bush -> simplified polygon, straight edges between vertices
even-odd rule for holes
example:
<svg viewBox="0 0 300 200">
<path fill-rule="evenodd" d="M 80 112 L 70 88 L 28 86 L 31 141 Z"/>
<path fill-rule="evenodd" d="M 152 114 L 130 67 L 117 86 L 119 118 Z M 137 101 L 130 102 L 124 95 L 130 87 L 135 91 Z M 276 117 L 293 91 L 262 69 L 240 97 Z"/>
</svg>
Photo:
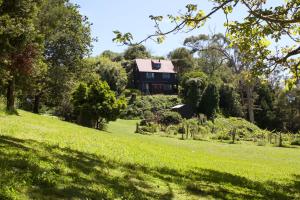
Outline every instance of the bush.
<svg viewBox="0 0 300 200">
<path fill-rule="evenodd" d="M 156 133 L 158 129 L 158 126 L 155 124 L 149 124 L 145 126 L 136 126 L 138 127 L 136 131 L 136 132 L 141 134 L 152 133 Z"/>
<path fill-rule="evenodd" d="M 182 118 L 180 114 L 176 112 L 171 111 L 167 111 L 167 112 L 162 113 L 161 120 L 160 118 L 160 123 L 167 126 L 172 125 L 176 125 L 181 123 L 182 122 Z"/>
<path fill-rule="evenodd" d="M 262 140 L 258 141 L 257 145 L 260 146 L 265 146 L 266 145 L 266 141 Z"/>
<path fill-rule="evenodd" d="M 145 115 L 146 111 L 149 111 L 153 113 L 153 114 L 159 111 L 163 111 L 167 110 L 176 105 L 181 104 L 181 101 L 179 97 L 175 95 L 153 95 L 151 96 L 136 96 L 136 98 L 134 98 L 128 97 L 128 105 L 126 109 L 121 113 L 121 118 L 124 119 L 141 119 L 145 118 Z"/>
<path fill-rule="evenodd" d="M 215 121 L 214 125 L 217 130 L 217 133 L 223 132 L 224 133 L 229 133 L 231 130 L 235 128 L 236 129 L 236 133 L 238 137 L 243 140 L 253 140 L 253 138 L 259 137 L 263 134 L 267 134 L 270 132 L 261 129 L 254 124 L 251 123 L 244 119 L 240 118 L 230 117 L 231 118 L 218 117 Z"/>
<path fill-rule="evenodd" d="M 135 133 L 145 134 L 150 133 L 156 133 L 158 131 L 159 127 L 157 124 L 153 123 L 149 123 L 144 120 L 140 121 L 142 122 L 136 124 L 136 129 Z"/>
<path fill-rule="evenodd" d="M 218 88 L 213 84 L 209 84 L 206 88 L 203 93 L 200 101 L 198 106 L 199 112 L 205 114 L 208 118 L 209 119 L 215 119 L 219 103 L 219 95 Z"/>
<path fill-rule="evenodd" d="M 300 146 L 300 139 L 296 139 L 292 141 L 291 144 L 291 145 L 295 145 Z"/>
<path fill-rule="evenodd" d="M 178 128 L 176 126 L 172 125 L 168 126 L 166 129 L 166 133 L 170 135 L 177 135 L 178 131 Z"/>
<path fill-rule="evenodd" d="M 154 121 L 155 117 L 153 113 L 151 111 L 147 110 L 148 111 L 145 111 L 143 115 L 144 115 L 144 119 L 145 121 L 150 122 Z"/>
</svg>

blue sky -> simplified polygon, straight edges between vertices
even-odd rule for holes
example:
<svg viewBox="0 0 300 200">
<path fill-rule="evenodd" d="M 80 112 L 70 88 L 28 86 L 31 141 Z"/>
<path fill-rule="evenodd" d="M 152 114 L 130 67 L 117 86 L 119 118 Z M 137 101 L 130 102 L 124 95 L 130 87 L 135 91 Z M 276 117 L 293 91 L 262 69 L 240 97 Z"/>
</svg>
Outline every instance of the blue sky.
<svg viewBox="0 0 300 200">
<path fill-rule="evenodd" d="M 92 36 L 98 38 L 98 42 L 94 43 L 93 55 L 97 55 L 106 50 L 111 50 L 117 52 L 122 52 L 125 47 L 112 42 L 114 36 L 113 31 L 118 30 L 122 32 L 130 32 L 133 34 L 136 41 L 142 40 L 148 35 L 154 32 L 153 22 L 149 19 L 149 15 L 158 15 L 175 14 L 184 9 L 186 4 L 191 3 L 198 4 L 199 7 L 207 12 L 211 9 L 212 5 L 208 0 L 129 0 L 71 0 L 71 2 L 78 4 L 80 7 L 80 12 L 84 15 L 88 17 L 90 22 L 93 23 L 92 30 Z M 150 40 L 143 44 L 155 55 L 166 56 L 169 52 L 182 45 L 184 38 L 185 38 L 191 35 L 197 35 L 203 33 L 207 34 L 212 33 L 225 32 L 223 25 L 225 21 L 225 17 L 223 13 L 220 12 L 207 22 L 205 26 L 202 28 L 189 33 L 181 33 L 169 35 L 164 43 L 159 45 Z M 237 12 L 230 18 L 241 19 L 246 13 L 246 11 L 239 7 L 239 12 Z M 167 23 L 163 25 L 164 29 L 171 28 L 171 24 Z"/>
</svg>

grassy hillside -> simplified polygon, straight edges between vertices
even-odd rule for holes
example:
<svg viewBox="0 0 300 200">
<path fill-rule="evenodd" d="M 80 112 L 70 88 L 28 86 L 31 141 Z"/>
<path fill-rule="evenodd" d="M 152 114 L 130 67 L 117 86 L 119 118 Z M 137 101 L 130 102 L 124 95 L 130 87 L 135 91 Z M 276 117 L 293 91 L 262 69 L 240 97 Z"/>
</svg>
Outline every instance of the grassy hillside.
<svg viewBox="0 0 300 200">
<path fill-rule="evenodd" d="M 237 144 L 233 145 L 224 143 L 197 141 L 184 141 L 171 138 L 134 134 L 136 121 L 130 121 L 120 120 L 109 125 L 107 133 L 78 126 L 70 123 L 63 122 L 52 117 L 36 115 L 19 110 L 19 116 L 0 114 L 0 199 L 160 199 L 291 199 L 300 199 L 300 148 L 292 148 L 262 147 L 253 145 Z"/>
</svg>

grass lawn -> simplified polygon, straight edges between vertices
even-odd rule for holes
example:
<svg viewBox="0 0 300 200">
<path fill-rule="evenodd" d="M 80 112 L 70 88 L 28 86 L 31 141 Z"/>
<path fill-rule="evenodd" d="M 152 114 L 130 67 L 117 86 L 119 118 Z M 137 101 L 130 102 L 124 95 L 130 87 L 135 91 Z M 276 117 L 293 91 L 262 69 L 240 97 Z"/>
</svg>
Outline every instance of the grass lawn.
<svg viewBox="0 0 300 200">
<path fill-rule="evenodd" d="M 216 142 L 194 141 L 184 141 L 172 138 L 134 134 L 136 121 L 127 121 L 121 120 L 109 124 L 107 132 L 97 131 L 61 121 L 52 117 L 35 115 L 24 111 L 19 111 L 19 116 L 0 114 L 0 199 L 146 199 L 286 199 L 300 199 L 300 148 L 282 148 L 266 146 L 265 147 L 242 144 L 228 144 Z"/>
</svg>

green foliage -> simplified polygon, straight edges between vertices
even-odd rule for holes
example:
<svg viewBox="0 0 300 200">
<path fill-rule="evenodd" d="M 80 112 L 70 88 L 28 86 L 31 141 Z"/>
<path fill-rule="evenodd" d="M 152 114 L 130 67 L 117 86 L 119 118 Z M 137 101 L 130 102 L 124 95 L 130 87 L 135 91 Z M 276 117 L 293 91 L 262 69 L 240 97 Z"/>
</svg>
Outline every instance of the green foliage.
<svg viewBox="0 0 300 200">
<path fill-rule="evenodd" d="M 228 56 L 229 55 L 224 52 L 226 52 L 226 48 L 225 47 L 228 43 L 227 39 L 226 38 L 223 34 L 215 34 L 210 36 L 210 35 L 201 34 L 197 36 L 192 36 L 185 39 L 184 41 L 184 45 L 190 48 L 193 53 L 197 53 L 198 55 L 198 60 L 197 58 L 198 64 L 197 68 L 198 67 L 206 73 L 211 77 L 215 75 L 216 71 L 217 73 L 223 65 L 226 64 L 225 60 L 229 60 Z"/>
<path fill-rule="evenodd" d="M 130 97 L 128 99 L 128 105 L 126 109 L 122 112 L 121 117 L 121 118 L 126 119 L 140 119 L 144 118 L 144 114 L 148 112 L 145 111 L 150 111 L 155 114 L 159 111 L 162 111 L 170 109 L 172 107 L 177 105 L 181 103 L 181 99 L 176 96 L 168 95 L 153 95 L 151 96 L 134 96 L 134 98 Z"/>
<path fill-rule="evenodd" d="M 234 87 L 224 84 L 223 84 L 220 89 L 219 91 L 220 95 L 220 99 L 219 106 L 223 114 L 227 117 L 231 116 L 234 117 L 242 117 L 243 115 L 243 110 L 240 101 L 241 100 L 239 94 L 236 92 Z"/>
<path fill-rule="evenodd" d="M 179 124 L 182 122 L 182 118 L 180 114 L 176 112 L 168 111 L 166 111 L 161 114 L 159 122 L 164 125 L 167 126 L 176 124 L 174 125 Z"/>
<path fill-rule="evenodd" d="M 86 73 L 84 73 L 82 79 L 85 80 L 91 79 L 92 75 L 90 74 L 95 73 L 99 76 L 101 80 L 105 81 L 109 84 L 110 88 L 118 94 L 120 94 L 124 91 L 127 84 L 127 75 L 125 70 L 120 63 L 111 61 L 110 58 L 106 57 L 100 56 L 101 57 L 89 58 L 85 60 Z"/>
<path fill-rule="evenodd" d="M 275 106 L 276 113 L 277 117 L 277 123 L 276 125 L 280 127 L 283 131 L 287 131 L 288 130 L 294 132 L 298 132 L 300 129 L 300 114 L 299 116 L 300 110 L 300 90 L 299 88 L 295 88 L 289 91 L 281 91 L 276 99 Z"/>
<path fill-rule="evenodd" d="M 111 61 L 118 62 L 122 61 L 123 57 L 120 53 L 118 53 L 108 50 L 104 51 L 101 53 L 102 58 L 103 57 L 106 57 L 110 59 Z"/>
<path fill-rule="evenodd" d="M 259 127 L 271 130 L 278 129 L 280 125 L 280 123 L 278 123 L 278 121 L 275 110 L 275 92 L 268 83 L 261 83 L 256 85 L 255 90 L 256 93 L 258 97 L 257 96 L 256 103 L 254 103 L 260 107 L 254 111 L 255 115 L 255 120 L 257 124 Z"/>
<path fill-rule="evenodd" d="M 215 119 L 219 104 L 219 93 L 217 88 L 214 84 L 210 83 L 205 89 L 203 93 L 202 97 L 199 103 L 198 111 L 201 113 L 205 114 L 209 119 Z"/>
<path fill-rule="evenodd" d="M 265 135 L 271 133 L 263 130 L 254 124 L 253 124 L 242 118 L 228 117 L 230 118 L 227 118 L 219 117 L 214 120 L 214 124 L 213 127 L 217 133 L 217 137 L 220 139 L 221 137 L 224 141 L 225 139 L 229 140 L 231 139 L 231 135 L 229 134 L 233 131 L 233 129 L 236 134 L 236 139 L 245 140 L 245 141 L 249 140 L 254 141 L 259 135 L 263 134 Z"/>
<path fill-rule="evenodd" d="M 150 52 L 147 50 L 145 46 L 141 45 L 133 45 L 135 46 L 130 46 L 129 48 L 125 50 L 124 54 L 124 58 L 129 61 L 139 58 L 150 58 L 151 56 Z"/>
<path fill-rule="evenodd" d="M 194 71 L 184 74 L 184 76 L 182 77 L 181 86 L 181 95 L 184 100 L 184 102 L 190 105 L 194 108 L 196 109 L 198 106 L 202 96 L 203 92 L 205 89 L 207 85 L 207 77 L 203 72 L 199 71 Z"/>
<path fill-rule="evenodd" d="M 69 0 L 44 0 L 36 22 L 38 29 L 44 36 L 44 59 L 48 66 L 48 71 L 45 75 L 40 77 L 39 81 L 45 84 L 36 90 L 34 95 L 39 95 L 43 97 L 41 103 L 55 110 L 55 114 L 58 114 L 63 117 L 68 118 L 69 112 L 72 105 L 70 103 L 72 91 L 78 82 L 78 77 L 82 68 L 82 58 L 86 56 L 90 53 L 92 40 L 90 30 L 90 24 L 87 18 L 81 15 L 79 11 L 79 7 L 69 2 Z"/>
<path fill-rule="evenodd" d="M 145 112 L 144 110 L 143 116 L 146 121 L 150 122 L 154 121 L 155 117 L 155 116 L 150 110 L 146 110 Z"/>
<path fill-rule="evenodd" d="M 75 113 L 79 116 L 78 122 L 83 125 L 99 128 L 103 128 L 103 123 L 116 120 L 120 113 L 126 106 L 126 101 L 122 98 L 117 100 L 115 95 L 113 91 L 112 92 L 106 82 L 102 82 L 98 80 L 93 82 L 88 85 L 84 84 L 80 84 L 73 94 L 72 96 L 72 100 L 74 107 Z"/>
<path fill-rule="evenodd" d="M 21 79 L 29 79 L 31 72 L 36 61 L 40 57 L 43 42 L 41 36 L 35 23 L 41 4 L 41 0 L 25 0 L 23 1 L 17 0 L 15 1 L 6 1 L 0 4 L 0 47 L 1 45 L 0 54 L 0 60 L 1 70 L 0 68 L 1 81 L 7 88 L 7 109 L 10 113 L 15 111 L 15 92 L 16 86 L 22 85 Z"/>
<path fill-rule="evenodd" d="M 180 75 L 184 73 L 193 69 L 194 67 L 194 61 L 193 57 L 191 53 L 188 49 L 184 48 L 178 48 L 173 51 L 169 53 L 168 58 L 172 60 L 173 63 L 176 68 L 176 70 L 178 73 Z"/>
<path fill-rule="evenodd" d="M 300 146 L 300 139 L 296 139 L 292 141 L 291 144 L 292 145 L 296 145 Z"/>
</svg>

